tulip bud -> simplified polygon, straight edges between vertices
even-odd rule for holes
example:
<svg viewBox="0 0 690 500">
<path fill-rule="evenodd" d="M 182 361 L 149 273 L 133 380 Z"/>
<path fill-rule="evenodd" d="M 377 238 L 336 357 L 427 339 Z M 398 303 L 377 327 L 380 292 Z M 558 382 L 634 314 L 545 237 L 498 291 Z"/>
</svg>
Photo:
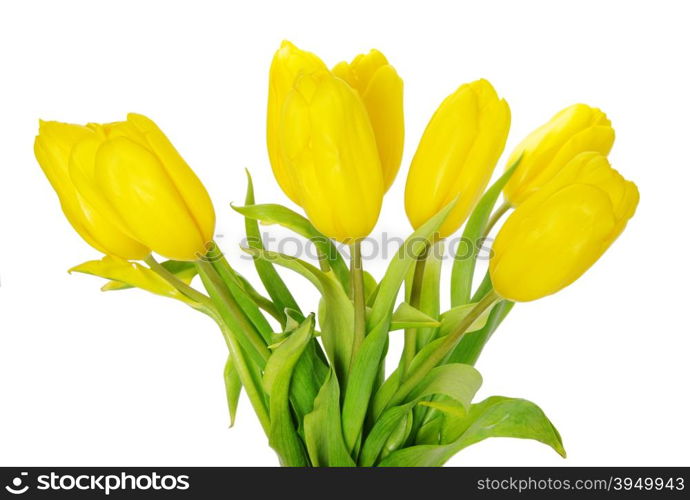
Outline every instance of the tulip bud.
<svg viewBox="0 0 690 500">
<path fill-rule="evenodd" d="M 440 237 L 447 237 L 456 231 L 463 223 L 478 201 L 490 179 L 496 163 L 504 148 L 510 124 L 510 110 L 505 100 L 499 98 L 490 83 L 484 79 L 461 86 L 443 101 L 432 117 L 423 135 L 411 165 L 405 190 L 405 207 L 409 219 L 415 230 L 459 195 L 459 200 L 440 229 Z"/>
<path fill-rule="evenodd" d="M 275 177 L 281 188 L 290 199 L 297 204 L 301 205 L 298 193 L 297 187 L 292 184 L 292 177 L 287 171 L 280 152 L 279 139 L 279 127 L 284 103 L 287 95 L 292 89 L 296 78 L 302 74 L 309 74 L 315 71 L 327 69 L 324 63 L 314 54 L 304 51 L 287 41 L 283 41 L 280 48 L 275 54 L 270 68 L 267 119 L 267 144 L 270 162 Z"/>
<path fill-rule="evenodd" d="M 359 96 L 347 83 L 325 70 L 299 77 L 285 102 L 280 127 L 280 141 L 284 162 L 295 186 L 302 206 L 315 227 L 328 236 L 344 242 L 362 239 L 370 233 L 377 221 L 384 192 L 383 178 L 374 134 L 365 108 Z"/>
<path fill-rule="evenodd" d="M 41 121 L 34 146 L 35 155 L 42 169 L 59 198 L 62 209 L 67 219 L 80 236 L 89 244 L 100 252 L 126 259 L 137 260 L 145 258 L 150 252 L 150 250 L 124 233 L 117 224 L 93 207 L 76 189 L 70 177 L 68 166 L 71 149 L 75 143 L 91 138 L 95 134 L 93 130 L 83 126 Z"/>
<path fill-rule="evenodd" d="M 84 202 L 89 217 L 99 218 L 92 225 L 97 227 L 99 234 L 108 234 L 122 242 L 122 235 L 127 235 L 126 243 L 137 250 L 126 252 L 101 243 L 101 251 L 129 259 L 137 259 L 146 256 L 152 250 L 167 258 L 178 260 L 196 260 L 206 253 L 207 245 L 212 239 L 215 225 L 215 213 L 206 189 L 155 123 L 141 115 L 129 114 L 126 121 L 102 125 L 90 124 L 85 127 L 55 123 L 51 124 L 63 138 L 61 143 L 46 137 L 45 142 L 61 155 L 61 181 L 52 183 L 61 198 L 69 196 Z M 43 167 L 44 147 L 41 133 L 37 140 L 37 157 Z M 67 218 L 74 218 L 71 207 Z"/>
<path fill-rule="evenodd" d="M 80 141 L 72 148 L 69 167 L 71 177 L 80 193 L 93 205 L 119 224 L 128 235 L 159 254 L 170 259 L 188 261 L 197 260 L 206 253 L 208 243 L 212 241 L 215 225 L 215 213 L 207 191 L 197 177 L 156 124 L 142 115 L 129 114 L 126 121 L 102 125 L 94 124 L 88 126 L 96 133 L 88 140 Z"/>
<path fill-rule="evenodd" d="M 576 104 L 559 112 L 547 123 L 533 131 L 515 148 L 506 164 L 511 165 L 522 156 L 519 165 L 504 189 L 504 194 L 508 202 L 514 206 L 518 205 L 552 178 L 574 157 L 581 152 L 592 151 L 607 155 L 613 145 L 615 134 L 610 121 L 601 110 L 582 104 Z"/>
<path fill-rule="evenodd" d="M 351 63 L 341 62 L 333 68 L 333 73 L 344 80 L 354 89 L 358 92 L 367 110 L 375 135 L 383 173 L 385 191 L 389 188 L 393 182 L 400 166 L 402 156 L 404 139 L 403 96 L 403 84 L 394 67 L 390 65 L 382 53 L 374 49 L 367 54 L 361 54 L 356 56 Z"/>
<path fill-rule="evenodd" d="M 496 292 L 505 298 L 515 301 L 530 301 L 556 292 L 578 279 L 606 250 L 620 234 L 635 211 L 639 200 L 639 193 L 634 183 L 626 180 L 610 166 L 605 156 L 595 152 L 585 152 L 574 157 L 553 179 L 516 208 L 500 230 L 493 245 L 493 256 L 490 262 L 490 275 Z"/>
</svg>

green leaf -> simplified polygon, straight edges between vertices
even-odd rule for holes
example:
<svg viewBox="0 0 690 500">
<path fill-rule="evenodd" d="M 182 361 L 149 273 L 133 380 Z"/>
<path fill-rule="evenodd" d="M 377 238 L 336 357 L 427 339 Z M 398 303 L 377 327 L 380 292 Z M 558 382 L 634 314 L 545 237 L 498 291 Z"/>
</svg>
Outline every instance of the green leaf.
<svg viewBox="0 0 690 500">
<path fill-rule="evenodd" d="M 303 320 L 303 316 L 297 303 L 282 279 L 275 269 L 272 263 L 258 259 L 254 259 L 254 264 L 260 279 L 273 302 L 278 314 L 279 321 L 284 327 L 285 319 L 284 310 L 288 308 L 298 312 Z M 245 217 L 245 227 L 248 246 L 259 250 L 263 249 L 263 244 L 259 228 L 258 223 L 255 219 L 249 217 Z M 253 182 L 250 173 L 246 170 L 247 179 L 248 185 L 245 200 L 245 205 L 249 206 L 254 205 L 255 201 Z"/>
<path fill-rule="evenodd" d="M 466 412 L 469 411 L 472 399 L 481 385 L 482 379 L 478 371 L 471 366 L 458 364 L 449 364 L 434 368 L 408 397 L 405 403 L 387 409 L 375 423 L 364 444 L 360 458 L 360 462 L 364 467 L 373 465 L 384 449 L 392 433 L 399 429 L 403 418 L 408 417 L 415 404 L 424 404 L 424 399 L 436 395 L 442 395 L 452 399 L 461 408 Z M 396 440 L 399 445 L 402 441 Z"/>
<path fill-rule="evenodd" d="M 470 312 L 477 304 L 470 303 L 452 308 L 441 315 L 440 338 L 454 332 Z M 493 308 L 489 308 L 483 312 L 472 324 L 466 331 L 469 332 L 479 330 L 485 326 L 489 317 L 490 313 Z"/>
<path fill-rule="evenodd" d="M 197 270 L 194 262 L 169 260 L 161 263 L 163 267 L 174 275 L 183 282 L 189 285 L 197 273 Z M 114 291 L 134 288 L 130 284 L 119 281 L 110 281 L 101 288 L 102 291 Z"/>
<path fill-rule="evenodd" d="M 210 263 L 221 278 L 225 284 L 230 293 L 238 303 L 243 312 L 259 333 L 267 344 L 271 339 L 273 329 L 259 308 L 258 304 L 245 288 L 244 283 L 240 276 L 228 262 L 218 247 L 214 245 L 207 255 Z"/>
<path fill-rule="evenodd" d="M 382 452 L 390 437 L 400 426 L 403 419 L 407 417 L 412 406 L 410 404 L 390 408 L 384 412 L 374 425 L 367 437 L 362 448 L 359 460 L 360 467 L 372 467 Z"/>
<path fill-rule="evenodd" d="M 283 325 L 286 321 L 286 314 L 284 310 L 282 316 L 271 300 L 263 296 L 252 286 L 250 282 L 239 273 L 235 272 L 237 278 L 241 287 L 258 308 L 262 309 Z M 303 318 L 300 313 L 300 319 L 304 319 Z"/>
<path fill-rule="evenodd" d="M 373 399 L 371 411 L 373 417 L 376 419 L 382 414 L 391 398 L 397 390 L 400 384 L 400 372 L 399 368 L 396 368 L 383 383 L 376 392 L 375 396 Z"/>
<path fill-rule="evenodd" d="M 304 466 L 308 465 L 305 448 L 294 424 L 289 402 L 289 394 L 293 371 L 313 335 L 314 323 L 313 315 L 310 315 L 270 356 L 266 365 L 263 378 L 263 386 L 265 391 L 269 396 L 270 405 L 269 410 L 271 424 L 269 436 L 269 443 L 279 455 L 282 466 Z"/>
<path fill-rule="evenodd" d="M 112 256 L 105 256 L 100 260 L 88 261 L 70 269 L 69 273 L 76 272 L 97 276 L 122 283 L 128 286 L 142 289 L 155 294 L 180 300 L 200 310 L 201 305 L 182 294 L 163 278 L 153 271 L 140 264 L 128 261 Z"/>
<path fill-rule="evenodd" d="M 324 256 L 345 290 L 349 290 L 349 270 L 343 258 L 331 240 L 316 229 L 307 218 L 282 205 L 274 204 L 263 204 L 240 207 L 232 206 L 233 209 L 246 217 L 268 224 L 277 224 L 287 228 L 313 242 L 320 255 Z"/>
<path fill-rule="evenodd" d="M 228 406 L 230 417 L 230 427 L 234 425 L 238 404 L 242 386 L 239 374 L 233 361 L 231 355 L 229 355 L 224 370 L 224 379 Z"/>
<path fill-rule="evenodd" d="M 405 401 L 419 401 L 429 396 L 440 394 L 451 398 L 458 403 L 467 411 L 469 411 L 472 399 L 480 387 L 482 382 L 482 378 L 479 372 L 471 366 L 462 364 L 446 364 L 434 368 L 407 397 Z"/>
<path fill-rule="evenodd" d="M 376 280 L 367 270 L 363 271 L 363 276 L 365 295 L 366 300 L 368 305 L 369 299 L 373 297 L 377 290 L 378 284 Z"/>
<path fill-rule="evenodd" d="M 409 368 L 410 373 L 416 370 L 444 341 L 444 337 L 454 331 L 473 307 L 472 304 L 452 309 L 441 315 L 441 324 L 438 337 L 421 348 L 412 361 Z M 392 397 L 400 385 L 399 376 L 399 371 L 396 369 L 388 378 L 376 393 L 373 402 L 373 408 L 372 410 L 374 417 L 378 417 L 384 410 Z M 479 317 L 470 327 L 463 337 L 463 339 L 468 335 L 472 334 L 475 329 L 480 329 L 485 326 L 488 320 L 486 313 L 482 313 Z M 447 362 L 450 363 L 473 364 L 464 362 L 462 358 L 450 356 Z"/>
<path fill-rule="evenodd" d="M 438 327 L 441 323 L 438 321 L 412 306 L 406 302 L 401 302 L 397 309 L 393 314 L 390 329 L 392 331 L 407 328 L 432 327 Z"/>
<path fill-rule="evenodd" d="M 345 439 L 349 450 L 354 450 L 359 439 L 369 403 L 385 352 L 392 313 L 399 290 L 410 268 L 427 245 L 435 239 L 438 230 L 450 211 L 456 205 L 457 199 L 445 207 L 437 214 L 415 231 L 403 244 L 392 260 L 378 288 L 367 322 L 368 333 L 355 358 L 346 388 L 343 406 L 343 422 Z"/>
<path fill-rule="evenodd" d="M 451 423 L 444 433 L 452 438 L 452 442 L 436 445 L 419 445 L 395 451 L 378 465 L 387 467 L 440 466 L 462 449 L 490 437 L 507 437 L 536 440 L 550 446 L 564 458 L 566 454 L 559 433 L 540 408 L 527 400 L 494 396 L 472 406 L 469 414 L 464 417 L 445 416 Z"/>
<path fill-rule="evenodd" d="M 476 260 L 483 235 L 492 210 L 503 188 L 514 172 L 521 159 L 520 157 L 484 194 L 473 211 L 465 227 L 461 241 L 458 246 L 451 274 L 451 306 L 455 307 L 468 303 L 470 299 Z"/>
<path fill-rule="evenodd" d="M 314 403 L 314 410 L 304 417 L 304 432 L 306 444 L 312 465 L 319 467 L 352 467 L 356 465 L 348 452 L 343 438 L 340 414 L 340 392 L 337 378 L 331 369 Z"/>
<path fill-rule="evenodd" d="M 462 338 L 449 358 L 449 362 L 463 363 L 473 365 L 475 364 L 484 346 L 494 332 L 512 309 L 514 302 L 508 301 L 500 301 L 492 308 L 484 325 L 480 328 L 474 331 L 468 331 Z"/>
<path fill-rule="evenodd" d="M 421 425 L 415 436 L 415 445 L 428 444 L 433 444 L 435 445 L 440 443 L 440 437 L 444 421 L 443 413 L 437 413 L 426 422 Z"/>
<path fill-rule="evenodd" d="M 319 322 L 322 340 L 328 357 L 334 367 L 339 380 L 344 384 L 347 379 L 347 374 L 352 352 L 354 325 L 354 316 L 353 305 L 332 271 L 324 272 L 312 265 L 297 258 L 274 252 L 249 248 L 245 250 L 256 257 L 267 260 L 296 272 L 310 281 L 319 291 L 322 297 L 322 302 L 319 308 Z"/>
</svg>

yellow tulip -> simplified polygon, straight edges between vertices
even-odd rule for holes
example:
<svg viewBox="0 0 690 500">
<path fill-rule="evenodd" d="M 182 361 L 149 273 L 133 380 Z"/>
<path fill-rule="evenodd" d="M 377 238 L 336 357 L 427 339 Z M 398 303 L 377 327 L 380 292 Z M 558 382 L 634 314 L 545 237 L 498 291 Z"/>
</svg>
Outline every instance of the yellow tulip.
<svg viewBox="0 0 690 500">
<path fill-rule="evenodd" d="M 626 180 L 610 166 L 605 156 L 595 152 L 585 152 L 574 157 L 553 179 L 516 208 L 500 230 L 493 245 L 493 256 L 490 262 L 490 274 L 495 289 L 502 297 L 515 301 L 530 301 L 556 292 L 578 279 L 606 250 L 621 233 L 634 213 L 639 200 L 639 193 L 634 183 Z"/>
<path fill-rule="evenodd" d="M 280 48 L 275 54 L 270 68 L 267 116 L 267 143 L 270 162 L 274 175 L 281 188 L 290 199 L 297 204 L 301 205 L 297 189 L 292 183 L 292 177 L 288 172 L 280 152 L 279 139 L 279 129 L 283 107 L 287 94 L 292 90 L 294 83 L 298 76 L 312 73 L 318 70 L 327 70 L 326 65 L 314 54 L 304 51 L 287 41 L 283 41 Z"/>
<path fill-rule="evenodd" d="M 592 151 L 607 155 L 613 145 L 615 134 L 610 121 L 601 110 L 582 104 L 576 104 L 559 112 L 547 123 L 533 131 L 515 148 L 506 164 L 511 165 L 521 157 L 520 163 L 504 189 L 506 200 L 514 206 L 518 205 L 551 179 L 574 157 L 581 152 Z"/>
<path fill-rule="evenodd" d="M 35 155 L 42 169 L 59 198 L 62 209 L 67 219 L 80 236 L 95 249 L 105 254 L 133 260 L 143 259 L 150 253 L 149 249 L 127 235 L 108 217 L 95 209 L 76 189 L 69 175 L 69 156 L 74 144 L 90 137 L 94 134 L 93 130 L 83 126 L 41 121 L 34 146 Z"/>
<path fill-rule="evenodd" d="M 383 172 L 385 190 L 389 188 L 393 182 L 400 166 L 403 151 L 404 135 L 403 96 L 403 83 L 393 66 L 389 64 L 384 55 L 377 50 L 373 49 L 367 54 L 361 54 L 356 56 L 351 63 L 341 62 L 332 69 L 333 73 L 344 80 L 358 92 L 367 110 L 375 135 Z"/>
<path fill-rule="evenodd" d="M 73 190 L 99 217 L 99 221 L 107 221 L 109 226 L 98 227 L 101 232 L 116 230 L 144 248 L 150 249 L 167 258 L 178 260 L 196 260 L 205 254 L 208 243 L 212 240 L 215 224 L 215 213 L 207 191 L 164 134 L 152 121 L 141 115 L 129 114 L 126 121 L 102 125 L 90 124 L 85 127 L 55 123 L 51 124 L 62 141 L 59 145 L 55 139 L 48 139 L 52 146 L 60 150 L 67 165 L 63 175 L 70 180 L 54 187 L 62 197 Z M 125 258 L 142 258 L 142 252 L 127 255 L 122 252 L 106 251 Z"/>
<path fill-rule="evenodd" d="M 365 108 L 359 96 L 346 82 L 327 71 L 319 71 L 299 77 L 286 99 L 280 125 L 280 141 L 284 162 L 305 212 L 316 228 L 326 235 L 343 242 L 352 242 L 369 235 L 377 221 L 384 192 L 383 178 L 374 134 Z"/>
<path fill-rule="evenodd" d="M 504 148 L 510 124 L 510 110 L 505 100 L 499 98 L 491 84 L 484 79 L 461 86 L 443 101 L 432 117 L 423 135 L 411 165 L 405 191 L 405 208 L 412 226 L 416 229 L 459 195 L 459 200 L 440 229 L 440 237 L 448 237 L 460 227 L 478 201 L 490 179 L 496 163 Z"/>
</svg>

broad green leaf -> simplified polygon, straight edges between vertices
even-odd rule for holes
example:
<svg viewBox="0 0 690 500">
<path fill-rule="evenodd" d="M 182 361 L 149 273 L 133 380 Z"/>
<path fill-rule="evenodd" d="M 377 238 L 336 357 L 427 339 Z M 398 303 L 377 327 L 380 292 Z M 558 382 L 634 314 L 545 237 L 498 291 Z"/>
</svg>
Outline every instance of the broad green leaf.
<svg viewBox="0 0 690 500">
<path fill-rule="evenodd" d="M 331 240 L 316 229 L 307 218 L 282 205 L 274 204 L 263 204 L 253 205 L 241 207 L 232 206 L 233 209 L 248 218 L 260 221 L 266 224 L 278 224 L 312 241 L 321 255 L 326 257 L 328 263 L 345 290 L 349 290 L 349 270 L 338 250 Z"/>
<path fill-rule="evenodd" d="M 368 333 L 355 358 L 345 392 L 343 407 L 343 422 L 345 439 L 349 450 L 354 450 L 359 440 L 370 399 L 380 372 L 387 345 L 389 328 L 394 305 L 401 286 L 410 268 L 424 249 L 435 238 L 439 228 L 458 200 L 454 200 L 412 234 L 403 244 L 391 261 L 385 274 L 379 285 L 367 322 Z"/>
<path fill-rule="evenodd" d="M 68 272 L 76 272 L 98 276 L 106 279 L 124 283 L 130 286 L 145 290 L 155 294 L 180 300 L 200 310 L 201 305 L 182 294 L 163 278 L 153 271 L 142 265 L 124 260 L 113 256 L 106 256 L 99 260 L 89 261 L 72 268 Z"/>
<path fill-rule="evenodd" d="M 272 263 L 259 259 L 254 258 L 254 264 L 260 279 L 273 302 L 278 313 L 279 320 L 284 327 L 285 322 L 284 309 L 289 308 L 299 313 L 301 317 L 300 320 L 304 317 L 301 312 L 297 303 L 294 299 L 284 282 L 274 267 Z M 263 249 L 263 243 L 257 220 L 245 216 L 245 227 L 248 246 L 259 250 Z M 248 185 L 245 200 L 245 206 L 255 205 L 255 198 L 252 177 L 247 169 L 246 172 Z"/>
<path fill-rule="evenodd" d="M 415 436 L 415 444 L 419 445 L 426 444 L 439 444 L 441 440 L 440 438 L 444 420 L 443 414 L 437 412 L 434 417 L 431 418 L 420 427 Z"/>
<path fill-rule="evenodd" d="M 465 410 L 469 411 L 472 399 L 480 387 L 482 382 L 482 378 L 479 372 L 471 366 L 463 364 L 446 364 L 434 368 L 429 373 L 411 393 L 407 396 L 406 401 L 419 401 L 429 396 L 440 394 L 451 398 L 462 406 Z"/>
<path fill-rule="evenodd" d="M 265 391 L 269 396 L 270 404 L 269 408 L 271 425 L 269 439 L 269 443 L 279 455 L 282 466 L 307 466 L 308 462 L 304 446 L 300 438 L 290 410 L 289 397 L 290 386 L 294 369 L 313 335 L 314 321 L 311 314 L 270 356 L 266 365 L 263 378 L 263 386 Z"/>
<path fill-rule="evenodd" d="M 322 302 L 319 308 L 319 321 L 322 339 L 326 353 L 335 368 L 339 381 L 343 382 L 347 380 L 347 372 L 350 362 L 352 351 L 354 324 L 354 316 L 353 305 L 332 271 L 324 272 L 312 265 L 297 258 L 274 252 L 249 248 L 245 250 L 256 257 L 267 260 L 296 272 L 300 274 L 311 282 L 319 291 L 322 297 Z"/>
<path fill-rule="evenodd" d="M 163 267 L 174 275 L 183 282 L 189 285 L 197 273 L 197 270 L 194 262 L 169 260 L 161 263 Z M 134 288 L 130 284 L 119 281 L 110 281 L 101 288 L 102 291 L 111 291 L 129 289 Z"/>
<path fill-rule="evenodd" d="M 451 273 L 451 306 L 454 307 L 469 303 L 476 260 L 484 231 L 494 206 L 503 188 L 514 172 L 521 159 L 520 157 L 484 194 L 471 214 L 465 227 L 461 241 L 458 246 Z"/>
<path fill-rule="evenodd" d="M 406 302 L 401 302 L 397 309 L 393 314 L 390 329 L 392 331 L 407 328 L 434 327 L 438 327 L 441 323 L 428 315 L 410 305 Z"/>
<path fill-rule="evenodd" d="M 378 419 L 369 433 L 365 441 L 360 454 L 359 463 L 361 467 L 370 467 L 374 465 L 379 457 L 392 433 L 396 431 L 405 417 L 409 414 L 412 404 L 392 407 L 385 411 Z"/>
<path fill-rule="evenodd" d="M 452 441 L 437 445 L 419 445 L 395 451 L 378 465 L 389 467 L 430 466 L 440 466 L 462 449 L 490 437 L 508 437 L 537 440 L 551 447 L 562 456 L 566 456 L 559 433 L 540 408 L 527 400 L 494 396 L 472 406 L 468 415 L 462 417 L 446 416 L 446 421 L 450 423 L 444 434 L 452 439 Z"/>
<path fill-rule="evenodd" d="M 420 299 L 419 310 L 423 312 L 432 318 L 438 319 L 440 314 L 440 281 L 444 251 L 444 242 L 440 241 L 435 243 L 429 250 L 425 265 Z M 438 326 L 439 325 L 417 328 L 417 351 L 429 342 L 438 336 L 439 332 Z"/>
<path fill-rule="evenodd" d="M 430 401 L 423 401 L 419 403 L 420 406 L 424 406 L 448 414 L 458 417 L 464 417 L 467 413 L 465 408 L 456 404 L 450 403 L 446 401 L 441 400 L 441 401 L 432 400 Z"/>
<path fill-rule="evenodd" d="M 398 425 L 389 436 L 384 445 L 379 456 L 381 460 L 394 451 L 404 446 L 404 445 L 409 438 L 413 428 L 413 413 L 409 412 L 401 419 Z"/>
<path fill-rule="evenodd" d="M 443 395 L 453 400 L 462 410 L 469 411 L 472 399 L 481 385 L 481 376 L 477 370 L 467 365 L 455 364 L 437 366 L 426 376 L 415 390 L 409 395 L 404 404 L 388 408 L 376 421 L 364 444 L 360 458 L 360 463 L 364 466 L 372 466 L 384 450 L 384 446 L 388 443 L 392 433 L 399 429 L 403 418 L 408 418 L 411 411 L 416 404 L 424 404 L 423 399 L 436 395 Z"/>
<path fill-rule="evenodd" d="M 242 387 L 241 381 L 237 370 L 231 355 L 229 355 L 224 370 L 224 378 L 228 408 L 230 416 L 230 427 L 234 425 L 239 399 Z"/>
<path fill-rule="evenodd" d="M 331 369 L 314 403 L 314 410 L 304 417 L 304 435 L 307 448 L 312 465 L 319 467 L 351 467 L 356 465 L 348 452 L 343 439 L 340 411 L 340 392 L 337 378 Z"/>
<path fill-rule="evenodd" d="M 491 310 L 485 324 L 480 329 L 473 331 L 468 331 L 462 338 L 449 358 L 449 362 L 463 363 L 473 365 L 475 364 L 484 346 L 494 332 L 512 309 L 514 302 L 506 301 L 499 301 Z"/>
<path fill-rule="evenodd" d="M 371 412 L 374 419 L 377 419 L 382 413 L 398 388 L 400 384 L 400 372 L 399 368 L 396 368 L 377 390 L 373 399 Z"/>
</svg>

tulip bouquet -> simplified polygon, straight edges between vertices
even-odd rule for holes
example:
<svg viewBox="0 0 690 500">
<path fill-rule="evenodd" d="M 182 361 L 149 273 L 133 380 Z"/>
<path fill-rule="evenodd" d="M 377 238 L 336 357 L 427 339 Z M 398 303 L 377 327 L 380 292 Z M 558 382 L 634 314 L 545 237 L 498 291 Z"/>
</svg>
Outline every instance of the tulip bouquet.
<svg viewBox="0 0 690 500">
<path fill-rule="evenodd" d="M 405 208 L 414 232 L 401 246 L 378 281 L 363 269 L 360 244 L 375 227 L 384 196 L 400 168 L 403 145 L 403 83 L 393 66 L 376 49 L 329 69 L 317 56 L 284 42 L 273 58 L 269 80 L 267 140 L 271 166 L 280 187 L 307 217 L 280 204 L 256 204 L 250 177 L 244 206 L 232 206 L 244 219 L 248 244 L 263 292 L 233 268 L 213 240 L 216 213 L 205 188 L 160 129 L 145 116 L 130 114 L 124 122 L 83 126 L 41 121 L 34 152 L 73 228 L 104 257 L 71 269 L 108 279 L 102 290 L 139 288 L 180 301 L 206 314 L 219 325 L 229 352 L 224 374 L 231 421 L 235 418 L 239 395 L 244 390 L 282 466 L 437 466 L 460 450 L 491 436 L 536 439 L 566 456 L 559 433 L 537 405 L 523 399 L 498 396 L 473 402 L 482 380 L 474 365 L 484 346 L 515 304 L 552 294 L 576 281 L 619 236 L 637 207 L 638 189 L 611 167 L 607 159 L 615 134 L 605 113 L 580 103 L 563 110 L 521 142 L 507 161 L 506 171 L 487 188 L 505 144 L 510 124 L 509 106 L 485 79 L 466 84 L 447 97 L 432 116 L 411 163 L 405 191 Z M 280 224 L 314 243 L 319 261 L 309 262 L 264 248 L 258 223 Z M 296 299 L 279 275 L 279 268 L 303 275 L 322 297 L 314 314 Z M 461 246 L 452 262 L 449 308 L 443 305 L 440 281 L 444 240 L 464 226 Z M 489 270 L 481 280 L 475 278 L 476 257 L 488 233 L 509 213 L 492 244 Z M 384 370 L 391 335 L 404 336 L 404 346 L 395 371 Z M 348 258 L 335 242 L 349 244 Z"/>
</svg>

